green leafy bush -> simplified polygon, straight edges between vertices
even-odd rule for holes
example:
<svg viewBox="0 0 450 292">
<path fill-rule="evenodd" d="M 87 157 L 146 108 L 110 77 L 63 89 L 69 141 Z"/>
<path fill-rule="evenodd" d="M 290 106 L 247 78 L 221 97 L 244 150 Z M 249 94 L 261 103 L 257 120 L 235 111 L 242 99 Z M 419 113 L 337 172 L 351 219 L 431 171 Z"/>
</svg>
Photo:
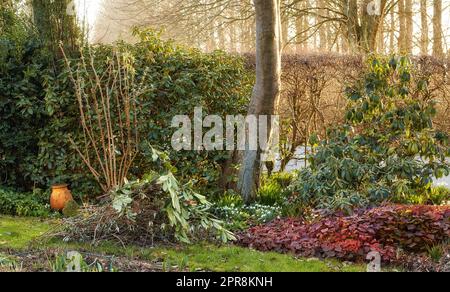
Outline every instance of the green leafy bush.
<svg viewBox="0 0 450 292">
<path fill-rule="evenodd" d="M 215 206 L 223 207 L 228 206 L 236 207 L 240 207 L 244 205 L 244 202 L 241 195 L 236 193 L 234 190 L 229 190 L 222 195 L 217 199 L 214 202 Z"/>
<path fill-rule="evenodd" d="M 8 189 L 0 188 L 0 214 L 7 215 L 16 216 L 39 217 L 46 217 L 50 216 L 50 207 L 48 203 L 48 196 L 40 191 L 36 191 L 35 193 L 21 193 Z"/>
<path fill-rule="evenodd" d="M 314 151 L 314 155 L 309 158 L 310 166 L 302 171 L 292 187 L 295 196 L 292 206 L 300 210 L 313 206 L 326 209 L 351 211 L 354 207 L 365 207 L 387 201 L 403 201 L 417 194 L 425 193 L 430 189 L 433 176 L 439 178 L 450 173 L 446 158 L 450 153 L 448 146 L 448 135 L 434 130 L 432 120 L 436 113 L 435 104 L 431 99 L 426 80 L 417 80 L 411 68 L 409 60 L 405 57 L 393 59 L 371 58 L 365 76 L 346 90 L 349 100 L 348 111 L 344 125 L 328 131 L 328 137 Z"/>
<path fill-rule="evenodd" d="M 35 35 L 33 29 L 28 29 L 24 25 L 8 34 L 1 34 L 0 39 L 0 140 L 0 178 L 3 185 L 30 191 L 34 187 L 48 188 L 53 182 L 69 182 L 74 195 L 94 196 L 102 192 L 89 173 L 69 141 L 69 135 L 82 145 L 83 135 L 79 120 L 78 107 L 66 66 L 63 61 L 50 62 L 44 46 Z M 178 46 L 170 42 L 162 41 L 157 33 L 150 31 L 137 32 L 140 41 L 135 44 L 118 43 L 113 45 L 99 45 L 86 48 L 94 57 L 95 67 L 102 71 L 113 50 L 127 53 L 132 57 L 137 80 L 146 74 L 149 90 L 138 102 L 142 111 L 139 130 L 141 139 L 170 152 L 170 157 L 179 171 L 178 176 L 184 179 L 188 177 L 195 179 L 197 188 L 215 188 L 223 163 L 228 159 L 229 153 L 225 151 L 192 151 L 174 152 L 171 146 L 171 136 L 176 129 L 170 128 L 173 115 L 193 115 L 195 106 L 202 106 L 205 114 L 236 114 L 245 113 L 253 82 L 253 76 L 246 71 L 242 59 L 220 52 L 208 54 Z M 148 159 L 149 150 L 144 142 L 132 167 L 130 179 L 140 178 L 148 171 L 152 161 Z M 80 60 L 73 56 L 70 61 L 75 66 Z"/>
<path fill-rule="evenodd" d="M 417 194 L 412 195 L 405 200 L 403 200 L 403 203 L 423 205 L 442 205 L 448 203 L 450 200 L 450 191 L 448 188 L 441 186 L 437 187 L 433 187 L 425 192 Z"/>
<path fill-rule="evenodd" d="M 270 183 L 270 181 L 278 183 L 282 188 L 285 188 L 289 186 L 292 182 L 295 176 L 295 173 L 285 172 L 276 172 L 278 173 L 274 173 L 267 179 Z"/>
<path fill-rule="evenodd" d="M 450 201 L 450 191 L 447 187 L 441 186 L 437 186 L 439 187 L 432 187 L 429 193 L 428 198 L 428 202 L 426 203 L 430 203 L 434 205 L 441 205 L 448 204 Z"/>
<path fill-rule="evenodd" d="M 292 181 L 293 175 L 289 173 L 281 172 L 283 173 L 275 173 L 268 177 L 263 177 L 261 186 L 258 191 L 257 202 L 263 205 L 271 206 L 276 205 L 281 206 L 285 202 L 287 197 L 289 194 L 288 187 Z"/>
<path fill-rule="evenodd" d="M 269 182 L 261 186 L 259 190 L 258 189 L 258 194 L 257 201 L 261 203 L 261 204 L 273 206 L 272 205 L 280 204 L 285 200 L 283 188 L 277 183 L 273 182 Z"/>
</svg>

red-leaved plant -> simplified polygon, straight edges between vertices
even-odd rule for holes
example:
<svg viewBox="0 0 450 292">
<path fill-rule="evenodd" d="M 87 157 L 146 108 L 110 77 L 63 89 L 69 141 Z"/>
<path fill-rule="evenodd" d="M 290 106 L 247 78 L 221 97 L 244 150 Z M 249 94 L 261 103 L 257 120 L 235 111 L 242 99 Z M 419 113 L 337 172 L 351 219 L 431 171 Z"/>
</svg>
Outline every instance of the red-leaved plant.
<svg viewBox="0 0 450 292">
<path fill-rule="evenodd" d="M 397 252 L 401 249 L 406 252 L 416 253 L 425 251 L 427 247 L 441 243 L 450 238 L 450 207 L 389 205 L 375 208 L 346 217 L 341 215 L 328 216 L 311 223 L 307 223 L 299 219 L 285 219 L 277 220 L 267 224 L 254 227 L 239 235 L 239 244 L 260 250 L 267 251 L 292 252 L 299 255 L 306 256 L 331 257 L 349 260 L 364 260 L 367 254 L 373 251 L 379 252 L 384 262 L 394 262 L 397 258 Z"/>
</svg>

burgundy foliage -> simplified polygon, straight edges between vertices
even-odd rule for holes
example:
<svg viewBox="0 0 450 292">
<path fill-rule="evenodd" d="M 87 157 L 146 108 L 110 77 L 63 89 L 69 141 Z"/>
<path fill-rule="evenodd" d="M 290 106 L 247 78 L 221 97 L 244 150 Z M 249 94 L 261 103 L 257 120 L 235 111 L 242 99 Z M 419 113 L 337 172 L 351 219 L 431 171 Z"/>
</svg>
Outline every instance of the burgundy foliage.
<svg viewBox="0 0 450 292">
<path fill-rule="evenodd" d="M 264 251 L 290 252 L 303 256 L 331 257 L 349 260 L 364 260 L 367 254 L 372 251 L 378 251 L 386 263 L 396 261 L 399 248 L 406 252 L 424 252 L 428 247 L 441 243 L 450 237 L 450 207 L 389 205 L 371 209 L 351 216 L 334 215 L 326 217 L 311 223 L 306 223 L 299 219 L 280 219 L 267 224 L 254 227 L 239 235 L 239 244 Z"/>
</svg>

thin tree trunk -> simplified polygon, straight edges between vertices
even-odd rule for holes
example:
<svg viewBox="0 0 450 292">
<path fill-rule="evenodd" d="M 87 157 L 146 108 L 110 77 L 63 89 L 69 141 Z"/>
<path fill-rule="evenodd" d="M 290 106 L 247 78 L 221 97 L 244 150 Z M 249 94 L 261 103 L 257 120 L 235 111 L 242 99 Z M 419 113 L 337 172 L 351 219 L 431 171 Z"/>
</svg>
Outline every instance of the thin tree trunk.
<svg viewBox="0 0 450 292">
<path fill-rule="evenodd" d="M 289 34 L 290 20 L 288 11 L 284 11 L 282 19 L 282 42 L 285 53 L 289 51 Z M 284 1 L 286 0 L 282 0 L 280 1 Z"/>
<path fill-rule="evenodd" d="M 420 4 L 421 14 L 421 41 L 420 46 L 422 55 L 428 55 L 429 39 L 429 30 L 428 19 L 427 4 L 427 0 L 421 0 Z"/>
<path fill-rule="evenodd" d="M 280 0 L 254 0 L 256 16 L 256 83 L 254 88 L 248 113 L 257 117 L 261 115 L 273 115 L 276 100 L 279 96 L 281 82 L 280 78 L 281 72 L 281 27 Z M 245 202 L 249 202 L 254 199 L 257 190 L 259 186 L 261 149 L 253 150 L 248 148 L 244 153 L 240 172 L 238 188 Z M 272 130 L 269 124 L 268 133 Z"/>
<path fill-rule="evenodd" d="M 303 31 L 307 31 L 306 30 L 309 26 L 309 14 L 307 13 L 306 12 L 303 16 Z M 305 34 L 302 35 L 303 41 L 303 50 L 306 51 L 309 49 L 308 42 L 305 37 Z M 307 11 L 310 7 L 310 0 L 306 0 L 305 2 L 304 0 L 304 9 Z"/>
<path fill-rule="evenodd" d="M 218 43 L 219 49 L 224 50 L 226 50 L 226 42 L 224 32 L 223 24 L 222 23 L 219 25 L 218 32 Z"/>
<path fill-rule="evenodd" d="M 389 49 L 391 54 L 395 53 L 396 52 L 395 45 L 395 32 L 396 28 L 395 15 L 395 10 L 393 9 L 391 9 L 390 16 L 390 22 L 389 41 Z"/>
<path fill-rule="evenodd" d="M 304 29 L 304 15 L 303 13 L 301 14 L 297 14 L 295 17 L 295 26 L 296 36 L 295 41 L 296 45 L 295 48 L 297 53 L 299 53 L 302 49 L 303 35 L 302 33 Z M 304 2 L 297 2 L 296 5 L 296 9 L 300 11 L 301 10 L 303 9 Z"/>
<path fill-rule="evenodd" d="M 359 42 L 358 37 L 359 24 L 358 23 L 358 5 L 357 0 L 346 0 L 344 6 L 344 12 L 347 18 L 347 22 L 346 35 L 348 42 L 350 51 L 354 51 L 356 50 L 356 46 Z"/>
<path fill-rule="evenodd" d="M 440 58 L 444 57 L 443 48 L 442 26 L 442 0 L 435 0 L 433 1 L 434 5 L 433 27 L 433 56 Z"/>
<path fill-rule="evenodd" d="M 73 53 L 78 52 L 79 38 L 80 37 L 75 15 L 69 15 L 67 12 L 73 2 L 66 0 L 55 0 L 51 2 L 47 0 L 33 0 L 32 3 L 34 23 L 41 38 L 49 50 L 53 53 L 56 58 L 62 58 L 59 45 L 62 41 L 65 52 L 70 54 Z"/>
<path fill-rule="evenodd" d="M 405 32 L 406 30 L 405 44 L 405 48 L 407 53 L 412 53 L 413 47 L 413 1 L 411 0 L 405 0 L 405 16 L 406 20 L 405 24 L 406 26 Z"/>
<path fill-rule="evenodd" d="M 380 54 L 384 53 L 385 46 L 384 45 L 384 23 L 382 23 L 379 27 L 379 29 L 377 35 L 377 50 Z"/>
<path fill-rule="evenodd" d="M 399 0 L 398 8 L 399 20 L 399 42 L 398 40 L 399 46 L 399 51 L 403 54 L 406 50 L 407 52 L 406 37 L 406 21 L 405 0 Z"/>
<path fill-rule="evenodd" d="M 327 29 L 325 24 L 320 24 L 319 31 L 319 49 L 324 52 L 327 48 Z M 319 11 L 317 19 L 317 23 L 321 23 L 324 21 L 325 17 L 325 12 L 326 4 L 324 0 L 318 0 L 318 5 Z"/>
</svg>

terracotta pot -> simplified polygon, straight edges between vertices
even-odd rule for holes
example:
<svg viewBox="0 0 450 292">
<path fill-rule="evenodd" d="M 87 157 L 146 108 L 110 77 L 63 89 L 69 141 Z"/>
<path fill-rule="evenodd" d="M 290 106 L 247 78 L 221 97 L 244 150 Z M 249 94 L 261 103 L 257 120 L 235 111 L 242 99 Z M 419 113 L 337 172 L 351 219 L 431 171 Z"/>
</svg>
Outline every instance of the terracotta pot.
<svg viewBox="0 0 450 292">
<path fill-rule="evenodd" d="M 50 204 L 52 209 L 58 211 L 59 211 L 63 210 L 67 203 L 68 202 L 73 200 L 72 194 L 68 188 L 68 185 L 64 184 L 60 184 L 62 185 L 56 185 L 52 186 L 52 191 L 50 199 Z"/>
</svg>

